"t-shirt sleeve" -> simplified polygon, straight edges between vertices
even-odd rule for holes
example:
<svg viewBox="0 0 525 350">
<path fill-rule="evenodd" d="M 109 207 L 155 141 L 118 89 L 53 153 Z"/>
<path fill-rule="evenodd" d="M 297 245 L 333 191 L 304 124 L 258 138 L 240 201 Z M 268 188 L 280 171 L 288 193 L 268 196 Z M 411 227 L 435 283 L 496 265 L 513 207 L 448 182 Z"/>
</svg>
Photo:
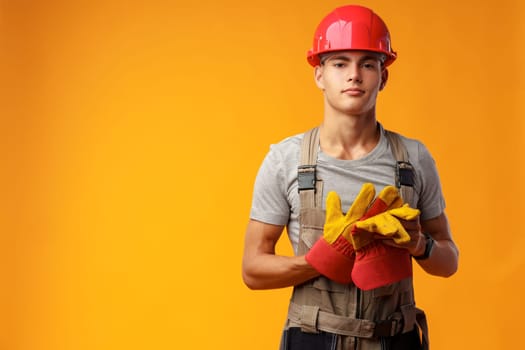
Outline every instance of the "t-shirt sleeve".
<svg viewBox="0 0 525 350">
<path fill-rule="evenodd" d="M 440 215 L 445 210 L 445 202 L 442 191 L 441 184 L 435 161 L 429 151 L 423 144 L 419 143 L 418 148 L 418 165 L 416 169 L 419 173 L 419 179 L 421 179 L 421 187 L 419 195 L 419 200 L 418 207 L 421 211 L 421 219 L 426 220 L 434 218 Z"/>
<path fill-rule="evenodd" d="M 261 165 L 255 180 L 250 217 L 252 219 L 266 223 L 277 225 L 285 225 L 289 222 L 290 208 L 287 197 L 284 163 L 282 156 L 273 144 Z"/>
</svg>

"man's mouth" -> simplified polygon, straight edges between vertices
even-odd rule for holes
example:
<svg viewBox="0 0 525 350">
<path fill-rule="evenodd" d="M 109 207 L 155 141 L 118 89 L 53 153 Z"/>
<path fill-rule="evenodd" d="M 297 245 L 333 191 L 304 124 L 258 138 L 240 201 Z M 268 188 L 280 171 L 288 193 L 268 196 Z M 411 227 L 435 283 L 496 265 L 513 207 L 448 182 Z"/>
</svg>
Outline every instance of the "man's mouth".
<svg viewBox="0 0 525 350">
<path fill-rule="evenodd" d="M 353 96 L 356 96 L 364 94 L 365 92 L 364 90 L 357 88 L 347 88 L 342 91 L 342 93 Z"/>
</svg>

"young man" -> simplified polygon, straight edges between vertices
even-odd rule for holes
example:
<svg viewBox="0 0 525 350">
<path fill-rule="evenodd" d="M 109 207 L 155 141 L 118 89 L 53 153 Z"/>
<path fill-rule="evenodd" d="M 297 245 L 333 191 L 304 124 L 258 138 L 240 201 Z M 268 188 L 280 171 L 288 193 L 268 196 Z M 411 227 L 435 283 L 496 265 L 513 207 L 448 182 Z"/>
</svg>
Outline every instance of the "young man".
<svg viewBox="0 0 525 350">
<path fill-rule="evenodd" d="M 294 286 L 280 349 L 288 350 L 301 349 L 421 349 L 429 347 L 424 313 L 415 307 L 412 280 L 412 258 L 429 274 L 447 277 L 457 272 L 458 250 L 452 239 L 444 210 L 445 206 L 437 171 L 433 159 L 422 143 L 388 132 L 377 122 L 375 109 L 377 96 L 389 80 L 387 67 L 397 58 L 390 44 L 390 35 L 384 22 L 370 9 L 359 6 L 345 6 L 335 9 L 322 20 L 315 33 L 313 47 L 308 53 L 307 60 L 315 68 L 315 82 L 324 95 L 324 118 L 320 126 L 306 133 L 290 137 L 271 147 L 256 177 L 250 220 L 246 232 L 243 262 L 243 279 L 250 289 L 267 289 Z M 293 257 L 276 255 L 274 248 L 285 227 L 296 253 Z M 399 160 L 401 153 L 409 158 Z"/>
</svg>

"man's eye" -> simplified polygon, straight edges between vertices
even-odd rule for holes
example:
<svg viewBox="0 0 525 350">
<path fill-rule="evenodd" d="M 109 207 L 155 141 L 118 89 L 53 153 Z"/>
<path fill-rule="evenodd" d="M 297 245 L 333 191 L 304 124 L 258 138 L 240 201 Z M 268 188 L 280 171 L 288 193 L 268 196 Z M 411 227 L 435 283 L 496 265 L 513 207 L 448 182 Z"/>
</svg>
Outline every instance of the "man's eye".
<svg viewBox="0 0 525 350">
<path fill-rule="evenodd" d="M 362 66 L 365 68 L 370 69 L 375 68 L 375 65 L 373 63 L 369 62 L 364 62 Z"/>
<path fill-rule="evenodd" d="M 345 64 L 340 62 L 334 62 L 334 67 L 341 68 L 345 66 Z"/>
</svg>

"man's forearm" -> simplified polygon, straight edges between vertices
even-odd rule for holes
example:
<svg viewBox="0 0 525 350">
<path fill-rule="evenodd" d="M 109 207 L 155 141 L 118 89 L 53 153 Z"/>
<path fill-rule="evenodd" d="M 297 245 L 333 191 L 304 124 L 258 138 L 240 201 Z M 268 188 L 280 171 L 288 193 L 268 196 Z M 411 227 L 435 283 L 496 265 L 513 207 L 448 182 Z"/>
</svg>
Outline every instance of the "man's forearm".
<svg viewBox="0 0 525 350">
<path fill-rule="evenodd" d="M 458 258 L 459 252 L 452 240 L 435 240 L 430 256 L 426 259 L 417 261 L 424 270 L 430 274 L 443 277 L 448 277 L 452 275 L 457 271 L 458 265 Z"/>
<path fill-rule="evenodd" d="M 261 254 L 256 258 L 252 259 L 248 262 L 243 262 L 243 278 L 246 285 L 251 289 L 272 289 L 288 287 L 300 284 L 320 274 L 305 260 L 304 256 L 282 256 L 270 254 Z"/>
</svg>

